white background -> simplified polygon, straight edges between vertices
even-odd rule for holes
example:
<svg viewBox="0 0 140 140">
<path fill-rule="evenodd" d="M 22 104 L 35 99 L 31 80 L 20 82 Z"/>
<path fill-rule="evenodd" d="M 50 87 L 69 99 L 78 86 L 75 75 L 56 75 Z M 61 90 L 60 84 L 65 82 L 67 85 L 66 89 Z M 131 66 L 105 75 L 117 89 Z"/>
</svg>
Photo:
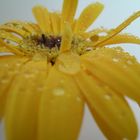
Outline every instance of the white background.
<svg viewBox="0 0 140 140">
<path fill-rule="evenodd" d="M 29 21 L 34 21 L 34 19 L 32 15 L 31 10 L 32 7 L 37 4 L 42 4 L 46 6 L 51 10 L 55 10 L 59 11 L 61 9 L 62 5 L 62 0 L 0 0 L 0 24 L 15 19 Z M 103 26 L 107 28 L 113 28 L 120 24 L 123 21 L 133 13 L 139 10 L 140 10 L 140 0 L 101 0 L 99 1 L 105 4 L 105 10 L 94 24 L 92 27 L 93 28 L 99 27 Z M 102 134 L 96 125 L 87 109 L 86 109 L 85 113 L 84 122 L 82 128 L 82 129 L 79 140 L 105 140 L 104 136 Z M 126 29 L 123 31 L 126 32 L 132 33 L 138 36 L 140 36 L 140 19 L 138 19 Z M 125 50 L 130 52 L 130 53 L 134 55 L 140 60 L 140 46 L 138 45 L 130 45 L 126 44 L 128 45 L 123 45 Z M 134 102 L 130 101 L 131 106 L 134 111 L 140 128 L 140 113 L 139 108 Z M 79 5 L 77 15 L 78 16 L 82 9 L 88 4 L 92 2 L 95 2 L 95 0 L 79 0 Z M 4 140 L 3 136 L 2 127 L 0 127 L 0 140 Z M 137 139 L 140 140 L 140 138 Z"/>
</svg>

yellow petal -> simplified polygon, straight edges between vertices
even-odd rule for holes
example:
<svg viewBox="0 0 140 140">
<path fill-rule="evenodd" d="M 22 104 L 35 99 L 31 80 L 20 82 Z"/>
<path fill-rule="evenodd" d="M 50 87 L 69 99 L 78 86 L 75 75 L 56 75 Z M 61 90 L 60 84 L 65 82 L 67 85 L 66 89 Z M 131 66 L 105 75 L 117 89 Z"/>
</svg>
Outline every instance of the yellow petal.
<svg viewBox="0 0 140 140">
<path fill-rule="evenodd" d="M 78 0 L 64 0 L 62 12 L 62 25 L 64 21 L 65 23 L 65 21 L 70 23 L 71 25 L 73 22 L 73 21 L 77 7 L 78 3 Z"/>
<path fill-rule="evenodd" d="M 7 93 L 12 82 L 15 77 L 15 76 L 19 71 L 20 66 L 26 61 L 27 61 L 27 59 L 18 57 L 16 56 L 0 56 L 0 120 L 4 113 L 5 104 L 7 96 Z"/>
<path fill-rule="evenodd" d="M 80 92 L 73 79 L 68 75 L 66 75 L 60 72 L 54 67 L 53 67 L 48 77 L 46 87 L 46 92 L 43 93 L 41 100 L 40 112 L 39 119 L 39 140 L 77 140 L 77 139 L 81 125 L 82 118 L 83 114 L 83 102 L 81 97 L 80 96 Z"/>
<path fill-rule="evenodd" d="M 5 42 L 4 44 L 3 40 L 0 39 L 0 53 L 7 52 L 9 53 L 11 51 L 9 49 L 5 47 Z"/>
<path fill-rule="evenodd" d="M 66 74 L 73 75 L 74 75 L 78 72 L 79 72 L 81 68 L 80 69 L 80 65 L 81 65 L 79 56 L 73 53 L 68 52 L 64 52 L 66 53 L 61 54 L 58 58 L 56 62 L 57 64 L 57 66 L 59 70 L 60 71 Z"/>
<path fill-rule="evenodd" d="M 101 119 L 100 125 L 106 125 L 101 127 L 111 130 L 111 132 L 108 132 L 106 136 L 111 139 L 115 139 L 116 140 L 120 139 L 120 140 L 125 138 L 128 139 L 136 139 L 137 135 L 137 127 L 135 119 L 131 110 L 121 97 L 121 96 L 112 90 L 108 87 L 107 87 L 103 84 L 98 82 L 94 75 L 90 74 L 86 74 L 85 72 L 79 72 L 75 77 L 76 80 L 79 86 L 82 91 L 87 102 L 91 110 L 91 113 L 93 113 L 93 115 L 97 115 L 96 117 L 100 116 L 99 117 L 99 119 Z M 105 132 L 107 131 L 104 131 L 105 135 L 106 134 Z M 108 135 L 108 133 L 112 133 Z"/>
<path fill-rule="evenodd" d="M 7 51 L 17 55 L 22 56 L 25 54 L 21 52 L 17 49 L 19 48 L 13 45 L 8 44 L 2 40 L 0 38 L 0 48 L 5 48 L 10 51 Z"/>
<path fill-rule="evenodd" d="M 30 23 L 29 23 L 31 27 L 32 25 L 32 27 L 35 31 L 36 33 L 40 33 L 41 31 L 38 25 L 39 24 Z"/>
<path fill-rule="evenodd" d="M 140 38 L 136 37 L 136 36 L 124 34 L 119 34 L 121 35 L 116 35 L 116 36 L 109 40 L 104 44 L 103 43 L 104 46 L 110 44 L 114 44 L 127 43 L 140 44 Z"/>
<path fill-rule="evenodd" d="M 72 24 L 71 26 L 73 33 L 76 27 L 77 19 L 75 19 Z"/>
<path fill-rule="evenodd" d="M 78 20 L 77 21 L 76 27 L 75 30 L 76 33 L 81 32 L 85 32 L 83 31 L 87 30 L 88 27 L 95 21 L 102 11 L 104 7 L 101 3 L 97 2 L 92 4 L 91 3 L 88 7 L 87 6 L 81 14 Z"/>
<path fill-rule="evenodd" d="M 61 25 L 60 15 L 59 14 L 54 12 L 55 13 L 50 13 L 50 14 L 52 25 L 53 34 L 56 35 L 60 35 Z"/>
<path fill-rule="evenodd" d="M 139 91 L 140 81 L 139 77 L 140 73 L 140 64 L 138 63 L 137 62 L 134 57 L 130 56 L 128 53 L 124 53 L 121 49 L 117 48 L 104 48 L 97 50 L 90 53 L 85 56 L 83 56 L 82 62 L 83 62 L 87 69 L 89 71 L 99 79 L 106 84 L 119 93 L 123 94 L 131 98 L 139 103 L 140 103 L 140 95 Z"/>
<path fill-rule="evenodd" d="M 92 30 L 88 32 L 83 33 L 85 34 L 87 38 L 91 38 L 92 41 L 92 37 L 94 37 L 96 35 L 104 34 L 108 34 L 111 30 L 109 30 L 105 28 L 101 27 L 102 28 L 97 28 Z"/>
<path fill-rule="evenodd" d="M 5 124 L 6 134 L 7 140 L 37 140 L 38 126 L 38 115 L 40 98 L 44 89 L 45 85 L 45 81 L 47 77 L 47 62 L 42 60 L 41 61 L 33 60 L 23 65 L 19 73 L 14 80 L 9 90 L 9 94 L 7 102 L 6 110 L 5 115 Z"/>
<path fill-rule="evenodd" d="M 93 38 L 98 37 L 99 39 L 100 33 L 103 34 L 101 33 L 106 34 L 108 34 L 108 31 L 111 31 L 104 28 L 97 28 L 95 29 L 94 29 L 88 32 L 83 32 L 79 33 L 80 35 L 81 36 L 85 38 L 85 39 L 89 39 L 90 38 L 94 43 L 95 41 L 95 39 Z M 97 39 L 96 41 L 98 41 Z"/>
<path fill-rule="evenodd" d="M 22 29 L 22 27 L 17 27 L 11 23 L 6 23 L 8 24 L 2 25 L 0 26 L 0 30 L 3 30 L 9 32 L 15 33 L 20 36 L 24 38 L 25 37 L 29 34 L 29 33 Z"/>
<path fill-rule="evenodd" d="M 1 46 L 1 43 L 0 46 L 0 53 L 6 52 L 7 53 L 11 52 L 4 46 Z"/>
<path fill-rule="evenodd" d="M 137 37 L 133 35 L 125 34 L 118 34 L 116 35 L 103 43 L 101 43 L 103 44 L 99 46 L 101 47 L 107 45 L 114 44 L 127 43 L 140 44 L 140 38 Z M 102 40 L 106 38 L 107 35 L 108 37 L 108 33 L 109 34 L 113 31 L 115 30 L 109 30 L 102 28 L 104 29 L 100 28 L 102 29 L 98 28 L 100 29 L 96 29 L 92 31 L 88 32 L 83 35 L 84 36 L 87 38 L 90 38 L 93 42 L 94 44 L 94 42 Z M 100 34 L 102 33 L 106 34 L 105 36 L 101 36 Z"/>
<path fill-rule="evenodd" d="M 138 44 L 140 44 L 140 38 L 136 37 L 132 35 L 123 34 L 119 34 L 113 37 L 109 40 L 103 43 L 102 46 L 113 44 L 127 43 Z M 100 39 L 106 38 L 104 37 L 100 37 Z"/>
<path fill-rule="evenodd" d="M 42 32 L 47 33 L 52 33 L 51 24 L 50 18 L 50 14 L 47 9 L 48 8 L 44 8 L 43 6 L 38 5 L 36 6 L 32 9 L 32 11 L 33 13 L 42 31 Z"/>
<path fill-rule="evenodd" d="M 15 42 L 16 43 L 20 43 L 21 39 L 18 37 L 8 32 L 4 31 L 0 31 L 0 38 L 2 39 L 6 39 L 8 42 L 9 40 Z"/>
<path fill-rule="evenodd" d="M 63 30 L 62 39 L 60 50 L 62 52 L 64 52 L 70 50 L 72 41 L 72 30 L 69 24 L 67 23 L 65 23 L 64 32 Z"/>
<path fill-rule="evenodd" d="M 118 34 L 129 25 L 135 20 L 140 17 L 140 11 L 139 11 L 135 13 L 130 17 L 122 23 L 117 27 L 116 28 L 111 31 L 113 32 L 110 32 L 107 36 L 96 43 L 95 43 L 93 47 L 102 47 L 105 42 L 110 40 L 110 39 Z"/>
<path fill-rule="evenodd" d="M 24 22 L 16 20 L 13 21 L 12 22 L 11 20 L 10 25 L 12 25 L 18 28 L 21 28 L 27 32 L 31 33 L 31 34 L 35 32 L 34 28 L 30 25 L 34 23 L 32 23 Z M 8 22 L 8 24 L 9 24 L 9 23 Z"/>
</svg>

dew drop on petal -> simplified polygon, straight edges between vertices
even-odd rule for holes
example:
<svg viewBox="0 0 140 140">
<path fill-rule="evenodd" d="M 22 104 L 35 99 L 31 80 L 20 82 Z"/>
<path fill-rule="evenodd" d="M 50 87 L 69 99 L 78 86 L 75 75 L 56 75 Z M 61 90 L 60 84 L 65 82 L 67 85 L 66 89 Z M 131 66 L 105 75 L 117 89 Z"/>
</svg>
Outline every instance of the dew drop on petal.
<svg viewBox="0 0 140 140">
<path fill-rule="evenodd" d="M 127 114 L 123 111 L 124 112 L 120 112 L 119 118 L 121 119 L 125 119 L 124 118 Z"/>
<path fill-rule="evenodd" d="M 60 81 L 61 85 L 62 84 L 65 82 L 62 78 Z"/>
<path fill-rule="evenodd" d="M 78 56 L 74 54 L 68 53 L 67 53 L 60 55 L 60 57 L 58 59 L 58 69 L 62 72 L 66 73 L 67 74 L 75 74 L 80 71 L 80 63 L 79 56 Z"/>
<path fill-rule="evenodd" d="M 2 79 L 0 82 L 0 83 L 4 84 L 8 83 L 8 79 Z"/>
<path fill-rule="evenodd" d="M 8 67 L 9 69 L 9 64 L 5 64 L 7 63 L 3 64 L 0 64 L 0 67 L 3 67 L 7 69 Z"/>
<path fill-rule="evenodd" d="M 20 63 L 16 63 L 16 65 L 18 68 L 21 64 Z"/>
<path fill-rule="evenodd" d="M 10 75 L 16 74 L 17 72 L 13 70 L 11 70 L 7 73 Z"/>
<path fill-rule="evenodd" d="M 39 73 L 39 70 L 33 70 L 35 71 L 32 73 L 37 74 Z"/>
<path fill-rule="evenodd" d="M 60 87 L 56 88 L 53 89 L 53 94 L 57 96 L 63 96 L 65 93 L 64 89 Z"/>
<path fill-rule="evenodd" d="M 82 101 L 80 97 L 79 96 L 75 99 L 79 102 L 81 102 Z"/>
<path fill-rule="evenodd" d="M 24 77 L 28 79 L 29 78 L 33 78 L 34 76 L 35 75 L 30 73 L 26 73 L 25 72 Z"/>
<path fill-rule="evenodd" d="M 127 65 L 123 65 L 123 68 L 126 69 L 127 69 L 128 66 Z"/>
<path fill-rule="evenodd" d="M 128 138 L 123 138 L 123 140 L 128 140 Z"/>
<path fill-rule="evenodd" d="M 113 58 L 112 61 L 115 62 L 119 62 L 119 59 L 117 58 Z"/>
<path fill-rule="evenodd" d="M 41 86 L 39 87 L 37 87 L 37 91 L 40 92 L 44 91 L 43 90 L 43 87 Z"/>
<path fill-rule="evenodd" d="M 102 32 L 97 35 L 101 36 L 107 36 L 107 33 L 106 32 Z"/>
<path fill-rule="evenodd" d="M 107 100 L 111 100 L 112 96 L 108 94 L 107 94 L 103 97 Z"/>
<path fill-rule="evenodd" d="M 127 64 L 132 65 L 133 64 L 131 60 L 129 60 L 128 59 Z"/>
<path fill-rule="evenodd" d="M 87 46 L 86 51 L 92 51 L 94 49 L 90 47 L 88 47 Z"/>
</svg>

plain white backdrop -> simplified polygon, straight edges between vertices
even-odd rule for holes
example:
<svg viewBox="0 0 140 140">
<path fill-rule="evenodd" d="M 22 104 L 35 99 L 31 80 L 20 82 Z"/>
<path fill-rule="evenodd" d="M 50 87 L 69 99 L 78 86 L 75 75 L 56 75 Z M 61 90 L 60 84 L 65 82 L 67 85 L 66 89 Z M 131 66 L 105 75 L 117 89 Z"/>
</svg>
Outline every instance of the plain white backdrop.
<svg viewBox="0 0 140 140">
<path fill-rule="evenodd" d="M 62 0 L 0 0 L 0 24 L 7 22 L 10 20 L 17 19 L 17 20 L 34 21 L 34 19 L 31 12 L 31 8 L 35 5 L 37 4 L 41 4 L 47 6 L 49 10 L 55 11 L 60 11 L 60 10 L 62 6 Z M 132 14 L 137 11 L 140 10 L 140 0 L 98 0 L 103 3 L 104 3 L 105 7 L 104 11 L 103 12 L 97 20 L 92 26 L 91 28 L 95 28 L 103 26 L 104 27 L 109 28 L 113 28 L 120 24 L 123 21 Z M 86 107 L 84 119 L 84 123 L 83 123 L 79 140 L 105 140 L 105 138 L 100 131 L 97 126 Z M 126 29 L 122 32 L 128 32 L 132 34 L 136 35 L 140 37 L 140 18 L 133 23 Z M 139 61 L 140 61 L 140 45 L 132 45 L 127 44 L 123 45 L 120 45 L 127 51 L 136 56 Z M 129 101 L 135 114 L 139 127 L 140 129 L 140 110 L 137 104 L 136 105 L 133 101 Z M 76 16 L 80 15 L 79 14 L 85 6 L 92 2 L 94 2 L 97 0 L 79 0 L 78 12 L 77 12 Z M 1 124 L 0 126 L 0 140 L 4 140 L 4 134 L 3 129 Z M 140 140 L 140 137 L 137 139 Z M 94 15 L 94 10 L 93 13 Z"/>
</svg>

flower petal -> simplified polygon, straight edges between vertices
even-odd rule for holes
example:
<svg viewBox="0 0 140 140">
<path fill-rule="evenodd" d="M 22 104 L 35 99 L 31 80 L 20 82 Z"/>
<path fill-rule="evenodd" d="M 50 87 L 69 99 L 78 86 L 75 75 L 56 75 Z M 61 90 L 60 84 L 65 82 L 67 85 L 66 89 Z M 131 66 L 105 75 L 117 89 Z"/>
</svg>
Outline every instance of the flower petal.
<svg viewBox="0 0 140 140">
<path fill-rule="evenodd" d="M 95 43 L 93 47 L 102 47 L 105 42 L 110 40 L 110 39 L 118 34 L 129 25 L 135 20 L 140 17 L 140 11 L 139 11 L 135 13 L 130 17 L 122 23 L 117 27 L 116 28 L 111 31 L 113 32 L 110 32 L 107 36 L 96 43 Z"/>
<path fill-rule="evenodd" d="M 128 43 L 136 44 L 140 44 L 140 38 L 137 37 L 132 35 L 123 34 L 119 34 L 113 37 L 109 40 L 103 43 L 102 46 L 113 44 Z M 104 37 L 98 37 L 101 39 L 106 38 Z"/>
<path fill-rule="evenodd" d="M 64 74 L 56 69 L 57 68 L 53 67 L 48 77 L 47 82 L 46 89 L 47 91 L 43 93 L 41 100 L 39 124 L 39 140 L 47 140 L 45 139 L 53 140 L 57 140 L 55 139 L 62 140 L 77 140 L 78 134 L 80 129 L 83 113 L 83 102 L 81 97 L 80 96 L 80 92 L 73 79 L 68 75 Z"/>
<path fill-rule="evenodd" d="M 58 58 L 56 62 L 57 64 L 57 66 L 59 70 L 60 71 L 66 74 L 70 75 L 74 75 L 80 71 L 81 69 L 80 57 L 76 54 L 69 52 L 64 52 L 66 53 L 62 53 Z"/>
<path fill-rule="evenodd" d="M 77 21 L 76 27 L 75 30 L 76 33 L 81 32 L 85 32 L 83 31 L 87 30 L 88 27 L 95 21 L 102 11 L 104 7 L 101 3 L 97 2 L 92 4 L 91 3 L 88 7 L 87 6 L 81 14 L 78 20 Z"/>
<path fill-rule="evenodd" d="M 36 5 L 38 6 L 35 6 L 32 10 L 33 13 L 42 31 L 42 32 L 47 33 L 52 33 L 51 25 L 50 14 L 47 9 L 47 8 L 44 7 L 40 5 Z"/>
<path fill-rule="evenodd" d="M 90 31 L 81 33 L 80 35 L 84 37 L 85 38 L 90 38 L 93 42 L 94 40 L 94 36 L 100 36 L 98 35 L 103 33 L 104 34 L 108 34 L 110 30 L 109 30 L 105 28 L 101 27 L 102 28 L 96 28 Z"/>
<path fill-rule="evenodd" d="M 36 33 L 40 33 L 41 32 L 38 24 L 32 23 L 27 23 L 31 25 L 29 26 L 33 26 L 32 27 L 35 31 Z"/>
<path fill-rule="evenodd" d="M 9 53 L 10 52 L 6 47 L 2 46 L 1 45 L 0 43 L 0 53 Z"/>
<path fill-rule="evenodd" d="M 53 34 L 57 36 L 60 36 L 61 25 L 61 21 L 60 16 L 59 14 L 54 12 L 55 13 L 50 13 L 51 20 L 52 26 Z"/>
<path fill-rule="evenodd" d="M 105 131 L 103 131 L 106 135 L 108 138 L 113 139 L 125 139 L 123 138 L 130 139 L 136 139 L 137 135 L 137 127 L 135 119 L 132 112 L 126 103 L 121 97 L 121 96 L 109 88 L 104 85 L 103 85 L 97 81 L 93 74 L 90 75 L 84 72 L 79 72 L 75 77 L 76 80 L 79 86 L 82 91 L 87 102 L 90 108 L 92 113 L 96 116 L 96 121 L 98 116 L 100 120 L 101 118 L 100 126 L 101 124 L 101 128 L 105 128 L 110 130 L 112 132 L 105 133 Z M 104 126 L 103 127 L 102 125 L 106 125 Z"/>
<path fill-rule="evenodd" d="M 139 77 L 140 73 L 140 64 L 138 63 L 137 62 L 134 57 L 130 56 L 128 53 L 124 53 L 120 48 L 101 48 L 103 49 L 96 50 L 92 52 L 87 54 L 88 55 L 83 56 L 82 61 L 86 67 L 88 71 L 94 75 L 102 82 L 103 82 L 109 86 L 113 89 L 122 94 L 131 98 L 139 103 L 140 103 L 140 95 L 139 91 L 140 81 Z"/>
<path fill-rule="evenodd" d="M 47 62 L 42 60 L 43 61 L 37 61 L 33 60 L 33 61 L 28 62 L 21 68 L 20 72 L 16 77 L 12 83 L 12 84 L 9 90 L 9 94 L 7 102 L 6 110 L 5 115 L 5 124 L 7 140 L 29 140 L 34 139 L 32 140 L 37 140 L 38 117 L 39 105 L 40 98 L 42 94 L 46 78 L 47 78 Z"/>
<path fill-rule="evenodd" d="M 0 48 L 6 51 L 7 52 L 10 52 L 19 56 L 23 56 L 24 54 L 18 50 L 18 48 L 16 46 L 5 43 L 4 41 L 0 39 Z M 7 48 L 7 51 L 6 50 Z"/>
<path fill-rule="evenodd" d="M 4 25 L 2 25 L 0 26 L 0 30 L 3 30 L 9 32 L 15 33 L 20 36 L 24 38 L 24 37 L 28 35 L 29 33 L 22 29 L 22 27 L 17 27 L 13 24 L 12 23 L 8 23 Z"/>
<path fill-rule="evenodd" d="M 140 38 L 136 36 L 127 34 L 118 34 L 116 35 L 103 43 L 101 43 L 103 44 L 99 46 L 102 47 L 106 45 L 115 44 L 125 43 L 140 44 Z M 102 29 L 99 28 L 84 34 L 85 37 L 87 37 L 85 38 L 90 37 L 90 39 L 94 42 L 98 41 L 103 40 L 107 37 L 106 36 L 112 32 L 113 32 L 113 30 L 109 30 L 102 28 L 104 29 L 100 28 Z M 107 35 L 103 36 L 100 36 L 102 35 L 99 35 L 103 33 Z M 98 38 L 98 40 L 95 39 Z"/>
<path fill-rule="evenodd" d="M 17 21 L 13 21 L 11 22 L 9 23 L 12 24 L 13 24 L 18 27 L 22 27 L 23 31 L 24 29 L 25 31 L 31 33 L 29 34 L 33 34 L 37 31 L 31 26 L 35 24 L 27 22 Z"/>
<path fill-rule="evenodd" d="M 64 52 L 70 50 L 71 46 L 72 38 L 72 30 L 69 24 L 70 23 L 65 23 L 65 25 L 62 35 L 62 41 L 60 49 L 61 52 Z"/>
<path fill-rule="evenodd" d="M 62 25 L 64 21 L 65 22 L 69 22 L 71 25 L 73 22 L 74 18 L 78 3 L 78 0 L 64 0 L 62 12 Z"/>
<path fill-rule="evenodd" d="M 30 24 L 25 22 L 15 21 L 11 22 L 10 22 L 0 26 L 0 46 L 3 46 L 13 53 L 17 55 L 24 55 L 23 51 L 20 45 L 21 45 L 23 41 L 28 36 L 26 35 L 31 35 L 32 33 L 32 35 L 36 33 L 35 29 L 31 26 L 31 22 Z"/>
<path fill-rule="evenodd" d="M 8 94 L 7 93 L 12 82 L 15 77 L 15 76 L 18 72 L 21 65 L 26 61 L 27 61 L 27 59 L 18 57 L 16 56 L 0 56 L 0 120 L 3 116 L 5 107 L 5 104 L 7 97 Z"/>
<path fill-rule="evenodd" d="M 18 37 L 8 32 L 2 30 L 1 32 L 0 30 L 0 38 L 3 39 L 9 40 L 15 42 L 16 43 L 20 43 L 21 39 Z"/>
</svg>

